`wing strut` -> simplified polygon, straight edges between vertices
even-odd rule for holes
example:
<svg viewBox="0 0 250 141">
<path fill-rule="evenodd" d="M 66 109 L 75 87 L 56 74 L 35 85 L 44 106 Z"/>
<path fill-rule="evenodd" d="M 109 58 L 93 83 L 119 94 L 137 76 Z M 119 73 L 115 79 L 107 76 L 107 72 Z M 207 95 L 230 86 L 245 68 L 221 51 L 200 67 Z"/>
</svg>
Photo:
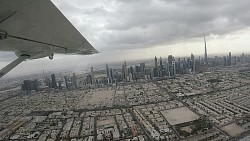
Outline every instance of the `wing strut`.
<svg viewBox="0 0 250 141">
<path fill-rule="evenodd" d="M 31 56 L 27 55 L 22 55 L 15 60 L 2 69 L 0 71 L 0 79 L 2 77 L 10 71 L 15 67 L 25 60 L 29 58 Z"/>
</svg>

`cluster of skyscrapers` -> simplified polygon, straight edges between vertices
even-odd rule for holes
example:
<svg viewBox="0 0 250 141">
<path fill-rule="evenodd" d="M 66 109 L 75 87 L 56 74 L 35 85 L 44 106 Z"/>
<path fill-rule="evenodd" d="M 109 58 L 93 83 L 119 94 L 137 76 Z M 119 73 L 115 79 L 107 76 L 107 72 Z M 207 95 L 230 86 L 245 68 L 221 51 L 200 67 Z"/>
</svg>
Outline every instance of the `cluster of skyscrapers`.
<svg viewBox="0 0 250 141">
<path fill-rule="evenodd" d="M 176 58 L 172 55 L 169 55 L 165 60 L 161 57 L 158 58 L 155 56 L 153 63 L 140 63 L 137 65 L 132 65 L 128 66 L 126 61 L 122 64 L 121 69 L 112 69 L 106 62 L 106 69 L 102 71 L 95 72 L 92 66 L 89 74 L 77 75 L 74 73 L 70 76 L 68 75 L 57 78 L 53 73 L 50 78 L 41 79 L 37 80 L 24 80 L 22 86 L 22 90 L 30 92 L 33 91 L 37 91 L 45 89 L 71 90 L 75 90 L 79 88 L 83 88 L 87 86 L 100 86 L 109 84 L 110 85 L 114 85 L 118 83 L 133 82 L 144 80 L 150 80 L 162 78 L 174 77 L 177 75 L 190 74 L 194 74 L 202 72 L 210 68 L 221 66 L 221 67 L 235 65 L 238 63 L 243 63 L 248 60 L 249 60 L 249 56 L 243 54 L 239 56 L 233 56 L 230 51 L 227 56 L 220 57 L 216 56 L 212 58 L 206 58 L 206 54 L 202 59 L 199 55 L 196 59 L 193 53 L 190 57 L 182 58 Z"/>
<path fill-rule="evenodd" d="M 28 80 L 24 80 L 22 86 L 22 90 L 27 91 L 37 91 L 42 88 L 46 88 L 62 90 L 62 89 L 73 90 L 84 87 L 89 86 L 100 86 L 110 84 L 114 85 L 118 83 L 133 82 L 144 80 L 150 80 L 167 77 L 174 77 L 177 75 L 190 74 L 194 74 L 202 72 L 212 67 L 237 65 L 235 64 L 239 63 L 243 63 L 248 60 L 250 57 L 244 54 L 237 56 L 233 56 L 230 51 L 227 56 L 221 57 L 217 56 L 209 58 L 207 52 L 207 48 L 205 36 L 204 35 L 205 52 L 203 57 L 196 57 L 192 53 L 190 57 L 180 58 L 176 58 L 172 55 L 169 55 L 165 60 L 161 57 L 158 58 L 155 56 L 153 63 L 147 63 L 143 62 L 136 65 L 132 65 L 128 66 L 126 61 L 122 64 L 121 69 L 114 69 L 110 67 L 108 63 L 106 63 L 106 69 L 102 71 L 94 72 L 94 68 L 92 66 L 89 74 L 85 74 L 77 75 L 74 72 L 72 76 L 67 75 L 62 78 L 56 79 L 55 73 L 51 75 L 51 79 L 47 78 L 43 80 L 33 80 L 35 81 Z"/>
<path fill-rule="evenodd" d="M 64 76 L 63 78 L 58 79 L 55 74 L 51 74 L 51 76 L 49 79 L 47 76 L 47 78 L 31 80 L 24 80 L 22 84 L 22 90 L 23 92 L 27 92 L 29 93 L 33 91 L 38 91 L 50 89 L 56 89 L 61 90 L 65 89 L 69 90 L 73 90 L 77 89 L 77 81 L 76 83 L 77 78 L 74 72 L 72 77 L 68 76 Z"/>
<path fill-rule="evenodd" d="M 37 79 L 33 80 L 35 81 L 29 80 L 24 80 L 22 86 L 21 84 L 22 90 L 23 91 L 27 91 L 31 92 L 32 91 L 36 91 L 37 93 L 38 89 L 38 86 L 39 84 Z"/>
</svg>

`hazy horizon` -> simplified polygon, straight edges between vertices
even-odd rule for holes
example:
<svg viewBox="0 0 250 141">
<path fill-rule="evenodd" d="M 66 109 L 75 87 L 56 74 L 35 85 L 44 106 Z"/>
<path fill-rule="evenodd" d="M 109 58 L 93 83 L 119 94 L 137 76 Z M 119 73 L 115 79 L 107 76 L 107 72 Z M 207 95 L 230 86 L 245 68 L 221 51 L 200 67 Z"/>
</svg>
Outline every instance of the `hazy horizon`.
<svg viewBox="0 0 250 141">
<path fill-rule="evenodd" d="M 149 58 L 140 59 L 128 60 L 114 60 L 109 62 L 105 61 L 92 63 L 88 63 L 80 65 L 79 66 L 80 62 L 75 68 L 73 65 L 61 66 L 57 68 L 52 68 L 54 69 L 49 68 L 50 66 L 46 69 L 39 68 L 39 70 L 30 71 L 24 72 L 19 73 L 17 68 L 17 71 L 13 70 L 11 71 L 14 71 L 10 74 L 6 74 L 6 77 L 3 77 L 6 79 L 18 77 L 35 74 L 42 74 L 43 72 L 43 71 L 47 73 L 48 72 L 55 73 L 69 71 L 75 72 L 79 71 L 84 72 L 90 72 L 90 68 L 93 67 L 95 68 L 93 69 L 100 69 L 101 66 L 103 70 L 104 69 L 107 62 L 111 67 L 115 65 L 121 65 L 120 68 L 122 68 L 122 64 L 126 61 L 127 62 L 127 66 L 134 65 L 145 62 L 146 61 L 154 61 L 154 58 L 155 56 L 153 56 Z M 214 58 L 216 56 L 222 57 L 228 55 L 228 53 L 223 53 L 225 54 L 208 54 L 209 59 L 210 58 Z M 174 54 L 170 54 L 172 55 L 176 58 L 190 58 L 190 54 L 185 56 L 175 56 Z M 158 59 L 161 57 L 163 57 L 162 58 L 164 62 L 167 58 L 167 56 L 160 56 L 156 56 Z M 232 56 L 239 56 L 243 53 L 233 54 L 232 52 Z M 196 55 L 194 54 L 197 59 L 199 56 L 202 58 L 205 56 L 200 55 Z M 250 53 L 246 52 L 244 52 L 245 55 L 249 55 Z M 37 63 L 34 61 L 38 61 L 37 59 L 32 61 L 33 63 Z M 44 59 L 48 59 L 44 58 L 41 58 Z M 30 62 L 25 61 L 28 63 Z M 51 60 L 47 60 L 49 61 L 51 61 Z"/>
</svg>

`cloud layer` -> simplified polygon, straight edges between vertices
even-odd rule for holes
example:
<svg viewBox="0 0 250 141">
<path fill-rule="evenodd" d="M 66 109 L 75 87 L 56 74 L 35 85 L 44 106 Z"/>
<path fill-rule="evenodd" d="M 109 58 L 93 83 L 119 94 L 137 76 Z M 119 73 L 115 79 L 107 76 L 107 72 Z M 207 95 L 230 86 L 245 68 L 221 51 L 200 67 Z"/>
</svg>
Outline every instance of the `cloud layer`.
<svg viewBox="0 0 250 141">
<path fill-rule="evenodd" d="M 245 28 L 250 25 L 250 8 L 249 10 L 250 1 L 220 0 L 209 1 L 199 0 L 182 0 L 178 1 L 174 0 L 91 0 L 91 2 L 82 0 L 64 1 L 55 0 L 54 2 L 63 13 L 69 18 L 85 37 L 99 49 L 99 50 L 104 51 L 116 49 L 123 49 L 151 47 L 156 45 L 171 44 L 180 41 L 187 40 L 193 38 L 200 38 L 205 35 L 215 34 L 216 35 L 221 35 L 229 33 L 233 31 Z"/>
</svg>

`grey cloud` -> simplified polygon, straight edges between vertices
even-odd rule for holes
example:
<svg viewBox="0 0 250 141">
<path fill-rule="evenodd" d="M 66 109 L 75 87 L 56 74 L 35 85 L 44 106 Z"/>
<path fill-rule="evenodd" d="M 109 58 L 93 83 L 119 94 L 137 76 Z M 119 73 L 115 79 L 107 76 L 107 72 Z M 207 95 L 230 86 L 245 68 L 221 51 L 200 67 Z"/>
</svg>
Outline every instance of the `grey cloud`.
<svg viewBox="0 0 250 141">
<path fill-rule="evenodd" d="M 55 4 L 76 27 L 90 43 L 102 52 L 113 50 L 125 49 L 144 48 L 160 45 L 166 45 L 185 40 L 189 40 L 195 38 L 200 38 L 204 35 L 214 34 L 223 35 L 243 28 L 249 27 L 250 23 L 250 8 L 249 10 L 250 1 L 242 0 L 237 1 L 233 0 L 153 0 L 78 0 L 70 1 L 52 0 Z M 1 57 L 0 61 L 9 59 L 2 59 L 7 57 Z"/>
<path fill-rule="evenodd" d="M 86 1 L 77 1 L 77 4 L 69 4 L 73 2 L 68 0 L 69 5 L 65 4 L 58 5 L 65 14 L 68 17 L 76 23 L 80 30 L 80 32 L 101 51 L 117 49 L 132 48 L 141 48 L 167 44 L 182 40 L 188 40 L 194 38 L 200 38 L 204 35 L 215 34 L 223 35 L 233 31 L 245 28 L 250 25 L 250 8 L 249 10 L 250 1 L 220 0 L 213 1 L 195 0 L 182 0 L 178 1 L 174 0 L 137 0 L 139 1 L 131 0 L 103 0 L 105 1 L 98 0 L 94 0 L 90 3 L 86 4 Z"/>
</svg>

